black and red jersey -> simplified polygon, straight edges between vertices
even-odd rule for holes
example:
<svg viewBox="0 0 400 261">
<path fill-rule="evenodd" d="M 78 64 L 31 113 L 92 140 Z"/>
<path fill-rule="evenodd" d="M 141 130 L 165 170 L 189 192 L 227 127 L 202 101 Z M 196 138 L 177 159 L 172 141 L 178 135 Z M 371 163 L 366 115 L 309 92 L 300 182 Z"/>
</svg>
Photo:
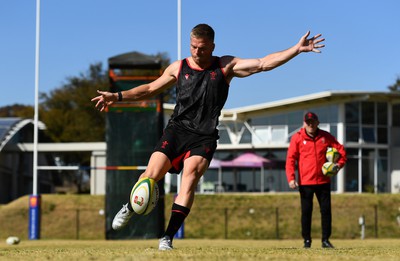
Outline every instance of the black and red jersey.
<svg viewBox="0 0 400 261">
<path fill-rule="evenodd" d="M 211 66 L 203 70 L 195 69 L 191 68 L 187 59 L 181 60 L 181 67 L 178 76 L 176 89 L 177 97 L 177 103 L 171 118 L 170 123 L 171 123 L 194 133 L 208 135 L 213 135 L 217 133 L 218 119 L 228 96 L 229 85 L 226 80 L 224 73 L 220 65 L 220 58 L 216 56 Z"/>
</svg>

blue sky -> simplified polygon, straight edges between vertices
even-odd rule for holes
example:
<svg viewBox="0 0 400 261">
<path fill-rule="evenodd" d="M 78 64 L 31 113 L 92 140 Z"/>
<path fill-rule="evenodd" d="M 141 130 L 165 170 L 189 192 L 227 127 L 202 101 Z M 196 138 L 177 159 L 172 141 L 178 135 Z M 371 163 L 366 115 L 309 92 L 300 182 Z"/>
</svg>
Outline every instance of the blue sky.
<svg viewBox="0 0 400 261">
<path fill-rule="evenodd" d="M 192 27 L 199 23 L 209 23 L 216 31 L 216 47 L 214 54 L 219 56 L 228 54 L 244 58 L 258 58 L 294 45 L 307 30 L 311 30 L 311 34 L 322 33 L 326 44 L 321 54 L 309 53 L 300 55 L 287 64 L 272 71 L 232 81 L 226 108 L 239 107 L 284 99 L 329 90 L 364 91 L 388 91 L 388 87 L 400 76 L 400 0 L 343 0 L 314 2 L 289 0 L 283 1 L 255 0 L 242 1 L 214 0 L 192 1 L 182 0 L 182 58 L 189 55 L 189 33 Z M 126 52 L 137 51 L 148 54 L 166 52 L 172 61 L 178 59 L 177 42 L 177 0 L 149 0 L 145 1 L 123 0 L 41 0 L 40 77 L 39 90 L 47 93 L 65 83 L 67 78 L 87 72 L 90 64 L 101 62 L 106 69 L 108 58 Z M 34 105 L 35 55 L 35 28 L 36 0 L 13 0 L 0 2 L 0 69 L 1 85 L 0 107 L 16 103 Z"/>
</svg>

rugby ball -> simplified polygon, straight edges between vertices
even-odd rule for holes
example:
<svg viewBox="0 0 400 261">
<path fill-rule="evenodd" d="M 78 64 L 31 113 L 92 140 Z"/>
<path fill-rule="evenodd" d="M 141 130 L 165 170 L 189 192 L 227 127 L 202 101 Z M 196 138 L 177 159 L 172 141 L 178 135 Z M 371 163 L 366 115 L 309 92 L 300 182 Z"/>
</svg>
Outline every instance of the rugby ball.
<svg viewBox="0 0 400 261">
<path fill-rule="evenodd" d="M 335 176 L 338 172 L 339 168 L 336 167 L 335 163 L 331 162 L 326 162 L 322 167 L 322 173 L 326 176 L 330 177 Z"/>
<path fill-rule="evenodd" d="M 329 147 L 326 152 L 326 158 L 328 162 L 338 163 L 336 162 L 338 161 L 340 157 L 340 153 L 338 152 L 336 148 L 330 147 Z"/>
<path fill-rule="evenodd" d="M 153 210 L 157 203 L 159 198 L 159 189 L 157 183 L 154 179 L 148 178 L 147 177 L 139 180 L 134 186 L 131 192 L 130 199 L 130 203 L 135 213 L 139 215 L 147 215 Z"/>
<path fill-rule="evenodd" d="M 20 239 L 18 237 L 14 236 L 11 236 L 6 239 L 6 243 L 9 245 L 16 245 L 20 243 Z"/>
</svg>

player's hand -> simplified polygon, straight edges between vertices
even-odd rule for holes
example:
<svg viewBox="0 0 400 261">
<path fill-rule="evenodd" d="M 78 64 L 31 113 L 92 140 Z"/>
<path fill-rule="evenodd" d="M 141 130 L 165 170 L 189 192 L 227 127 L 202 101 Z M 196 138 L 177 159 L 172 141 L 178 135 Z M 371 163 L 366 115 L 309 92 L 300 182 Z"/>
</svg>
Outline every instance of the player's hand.
<svg viewBox="0 0 400 261">
<path fill-rule="evenodd" d="M 297 189 L 298 187 L 298 182 L 297 184 L 296 180 L 291 180 L 289 183 L 289 187 L 293 189 Z"/>
<path fill-rule="evenodd" d="M 307 38 L 310 34 L 310 31 L 309 31 L 303 36 L 302 36 L 298 44 L 299 46 L 299 52 L 314 52 L 318 53 L 322 52 L 318 49 L 325 47 L 325 45 L 323 44 L 318 44 L 326 40 L 323 38 L 319 38 L 323 35 L 322 34 L 318 34 L 311 38 L 307 39 Z"/>
<path fill-rule="evenodd" d="M 338 173 L 341 168 L 340 167 L 338 164 L 335 164 L 332 170 L 337 173 Z"/>
<path fill-rule="evenodd" d="M 118 99 L 114 94 L 110 92 L 106 92 L 97 90 L 97 94 L 98 92 L 100 95 L 93 98 L 90 100 L 98 103 L 95 104 L 95 108 L 101 111 L 104 111 L 107 107 L 108 106 L 112 105 L 114 102 L 118 100 Z"/>
</svg>

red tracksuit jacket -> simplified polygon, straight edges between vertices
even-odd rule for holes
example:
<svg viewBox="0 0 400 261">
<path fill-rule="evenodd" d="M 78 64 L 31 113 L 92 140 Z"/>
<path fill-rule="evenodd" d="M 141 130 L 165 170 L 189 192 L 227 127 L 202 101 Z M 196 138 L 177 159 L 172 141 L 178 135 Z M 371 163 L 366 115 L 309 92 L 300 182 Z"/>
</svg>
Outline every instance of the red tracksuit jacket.
<svg viewBox="0 0 400 261">
<path fill-rule="evenodd" d="M 323 176 L 321 168 L 326 161 L 326 152 L 328 147 L 333 147 L 337 149 L 341 156 L 337 163 L 341 167 L 343 167 L 347 161 L 346 152 L 343 146 L 338 142 L 334 136 L 324 130 L 318 129 L 317 134 L 313 139 L 307 135 L 305 130 L 303 127 L 300 131 L 293 135 L 291 139 L 287 154 L 286 167 L 286 173 L 288 182 L 295 180 L 296 164 L 297 162 L 298 172 L 298 177 L 297 181 L 299 185 L 316 185 L 330 182 L 330 177 Z"/>
</svg>

